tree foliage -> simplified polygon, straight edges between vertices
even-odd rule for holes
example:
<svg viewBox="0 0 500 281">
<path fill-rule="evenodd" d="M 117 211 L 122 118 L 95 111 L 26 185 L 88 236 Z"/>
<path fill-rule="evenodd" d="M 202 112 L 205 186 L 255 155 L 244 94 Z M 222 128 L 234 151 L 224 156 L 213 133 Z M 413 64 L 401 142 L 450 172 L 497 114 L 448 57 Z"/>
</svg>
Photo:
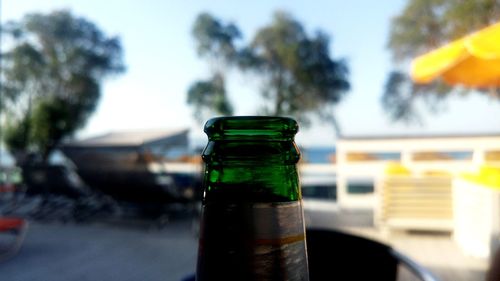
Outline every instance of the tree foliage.
<svg viewBox="0 0 500 281">
<path fill-rule="evenodd" d="M 232 62 L 237 55 L 237 51 L 234 40 L 241 38 L 241 31 L 232 23 L 225 24 L 207 13 L 201 13 L 196 20 L 192 32 L 197 44 L 197 53 L 202 57 L 211 57 L 227 64 Z"/>
<path fill-rule="evenodd" d="M 100 29 L 90 21 L 75 16 L 68 11 L 56 11 L 48 14 L 29 14 L 19 21 L 7 23 L 3 29 L 9 35 L 8 50 L 3 54 L 4 66 L 2 70 L 2 89 L 5 99 L 3 103 L 7 116 L 5 139 L 7 146 L 20 158 L 28 152 L 38 153 L 46 159 L 50 152 L 54 148 L 65 138 L 70 136 L 83 126 L 96 108 L 101 92 L 100 83 L 111 75 L 123 72 L 122 50 L 120 40 L 115 37 L 106 37 Z"/>
<path fill-rule="evenodd" d="M 199 54 L 207 55 L 218 58 L 227 67 L 234 67 L 243 73 L 257 77 L 260 84 L 260 94 L 267 102 L 258 112 L 268 115 L 279 115 L 292 116 L 307 125 L 312 115 L 333 119 L 333 110 L 331 106 L 339 102 L 349 88 L 347 64 L 342 60 L 335 60 L 330 56 L 329 37 L 323 32 L 319 31 L 312 35 L 307 33 L 301 23 L 285 12 L 277 12 L 274 16 L 272 22 L 257 31 L 249 43 L 241 42 L 237 44 L 236 40 L 242 37 L 237 27 L 233 24 L 222 24 L 213 17 L 206 14 L 200 15 L 195 23 L 194 32 Z M 211 91 L 192 91 L 192 86 L 188 92 L 188 99 L 208 93 Z M 219 113 L 223 113 L 209 101 L 205 105 Z M 195 100 L 206 102 L 201 97 Z M 222 104 L 231 105 L 228 101 Z M 218 98 L 224 97 L 228 96 L 218 95 Z"/>
<path fill-rule="evenodd" d="M 188 91 L 188 104 L 192 104 L 195 108 L 194 115 L 196 119 L 200 120 L 214 112 L 224 115 L 231 115 L 233 111 L 232 105 L 228 101 L 225 88 L 224 77 L 219 74 L 215 74 L 211 79 L 204 81 L 200 80 L 191 85 Z"/>
<path fill-rule="evenodd" d="M 394 61 L 402 65 L 407 65 L 411 59 L 472 32 L 492 24 L 500 19 L 500 2 L 496 0 L 477 0 L 473 1 L 451 0 L 409 0 L 402 12 L 392 20 L 388 46 L 393 56 Z M 393 120 L 415 120 L 416 112 L 414 102 L 419 99 L 427 99 L 426 104 L 429 106 L 457 91 L 457 88 L 446 85 L 439 80 L 428 85 L 414 85 L 406 71 L 394 70 L 389 74 L 382 99 L 382 104 Z M 500 101 L 500 90 L 481 92 L 491 94 Z M 468 92 L 461 88 L 460 92 Z"/>
<path fill-rule="evenodd" d="M 331 116 L 333 110 L 327 106 L 339 102 L 343 95 L 350 88 L 347 80 L 348 70 L 346 64 L 342 61 L 333 60 L 330 56 L 328 35 L 320 31 L 312 36 L 306 33 L 301 23 L 292 18 L 289 14 L 277 11 L 270 25 L 264 27 L 257 31 L 249 47 L 246 51 L 246 60 L 241 63 L 243 67 L 252 71 L 262 79 L 261 94 L 272 103 L 262 111 L 270 115 L 286 115 L 293 116 L 304 124 L 308 123 L 311 113 L 324 117 Z M 253 63 L 246 63 L 249 57 L 253 59 Z"/>
<path fill-rule="evenodd" d="M 187 103 L 194 107 L 194 115 L 196 119 L 200 121 L 213 114 L 228 115 L 233 115 L 233 108 L 228 98 L 225 85 L 225 79 L 227 68 L 233 64 L 237 56 L 237 49 L 234 41 L 241 37 L 239 29 L 232 23 L 225 24 L 208 13 L 202 13 L 197 18 L 192 30 L 192 34 L 195 39 L 197 52 L 200 57 L 207 59 L 211 67 L 212 77 L 206 80 L 199 80 L 194 82 L 188 89 L 188 94 Z"/>
</svg>

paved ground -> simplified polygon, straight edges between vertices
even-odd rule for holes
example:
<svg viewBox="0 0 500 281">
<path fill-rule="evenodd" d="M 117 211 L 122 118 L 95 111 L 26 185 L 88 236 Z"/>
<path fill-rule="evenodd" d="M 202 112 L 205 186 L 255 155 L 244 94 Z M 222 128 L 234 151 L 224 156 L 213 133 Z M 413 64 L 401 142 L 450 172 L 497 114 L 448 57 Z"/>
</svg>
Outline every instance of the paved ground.
<svg viewBox="0 0 500 281">
<path fill-rule="evenodd" d="M 444 281 L 469 281 L 484 280 L 488 264 L 487 260 L 475 258 L 465 256 L 458 246 L 453 240 L 450 233 L 410 232 L 392 232 L 389 234 L 385 234 L 377 230 L 373 225 L 373 214 L 368 211 L 360 211 L 336 210 L 333 212 L 327 209 L 318 209 L 311 212 L 306 210 L 306 220 L 315 227 L 326 228 L 336 228 L 388 244 L 394 248 L 430 270 L 439 278 Z M 404 274 L 400 280 L 414 280 L 407 275 L 409 274 Z"/>
<path fill-rule="evenodd" d="M 174 219 L 160 228 L 151 222 L 135 220 L 79 224 L 45 223 L 32 223 L 21 251 L 13 258 L 0 264 L 0 280 L 13 281 L 73 281 L 108 280 L 133 281 L 180 280 L 195 271 L 197 240 L 191 231 L 191 221 L 187 219 Z M 337 226 L 351 232 L 387 243 L 431 270 L 444 281 L 483 280 L 487 266 L 486 261 L 465 257 L 460 251 L 449 235 L 443 235 L 424 233 L 394 233 L 389 236 L 383 236 L 370 225 L 370 220 L 360 213 L 342 213 L 341 219 L 335 218 L 330 215 L 316 216 L 312 219 L 317 223 Z M 401 280 L 414 280 L 403 273 Z"/>
<path fill-rule="evenodd" d="M 389 235 L 385 235 L 373 228 L 358 228 L 352 227 L 345 230 L 361 236 L 380 241 L 390 245 L 397 250 L 431 271 L 437 277 L 444 281 L 481 281 L 485 279 L 485 275 L 488 265 L 487 260 L 475 258 L 465 256 L 454 241 L 449 233 L 407 232 L 394 232 Z M 406 276 L 400 280 L 414 280 Z"/>
<path fill-rule="evenodd" d="M 195 270 L 197 243 L 196 238 L 191 234 L 189 221 L 174 221 L 166 225 L 162 230 L 146 223 L 110 224 L 83 224 L 79 225 L 71 224 L 64 225 L 59 223 L 46 224 L 32 223 L 21 251 L 13 258 L 0 264 L 0 279 L 7 281 L 69 281 L 106 280 L 135 281 L 142 280 L 157 281 L 180 280 Z"/>
<path fill-rule="evenodd" d="M 442 280 L 457 281 L 467 281 L 484 280 L 487 267 L 487 261 L 485 260 L 465 256 L 453 240 L 450 235 L 431 233 L 402 233 L 394 234 L 385 238 L 385 241 L 414 260 L 430 269 L 434 274 Z"/>
</svg>

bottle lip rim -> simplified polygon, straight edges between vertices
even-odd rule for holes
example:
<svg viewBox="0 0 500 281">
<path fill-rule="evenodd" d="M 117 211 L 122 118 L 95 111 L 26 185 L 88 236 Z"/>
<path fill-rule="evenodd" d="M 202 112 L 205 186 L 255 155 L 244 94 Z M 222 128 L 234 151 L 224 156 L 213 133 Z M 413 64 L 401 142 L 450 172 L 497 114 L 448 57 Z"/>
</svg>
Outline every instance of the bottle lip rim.
<svg viewBox="0 0 500 281">
<path fill-rule="evenodd" d="M 220 122 L 224 120 L 261 120 L 261 121 L 265 120 L 274 121 L 272 120 L 280 121 L 295 122 L 296 124 L 296 120 L 292 118 L 288 117 L 280 116 L 271 116 L 251 115 L 243 115 L 241 116 L 229 116 L 215 117 L 208 120 L 207 120 L 206 124 L 211 123 Z"/>
<path fill-rule="evenodd" d="M 283 137 L 287 139 L 294 136 L 298 131 L 298 123 L 293 118 L 277 116 L 229 116 L 225 117 L 218 117 L 210 119 L 205 124 L 204 131 L 209 137 L 216 135 L 228 137 L 231 136 L 251 136 L 255 137 L 260 135 L 267 136 Z"/>
</svg>

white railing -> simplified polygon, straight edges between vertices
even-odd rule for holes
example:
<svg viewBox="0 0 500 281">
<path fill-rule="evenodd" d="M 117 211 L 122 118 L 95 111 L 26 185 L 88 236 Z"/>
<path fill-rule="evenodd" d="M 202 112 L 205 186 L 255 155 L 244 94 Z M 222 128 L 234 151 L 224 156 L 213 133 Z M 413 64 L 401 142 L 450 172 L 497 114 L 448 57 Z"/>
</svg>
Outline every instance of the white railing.
<svg viewBox="0 0 500 281">
<path fill-rule="evenodd" d="M 487 162 L 491 163 L 495 161 L 500 164 L 500 159 L 496 159 L 500 153 L 500 135 L 494 136 L 483 136 L 429 137 L 407 137 L 367 138 L 347 138 L 338 140 L 336 147 L 336 161 L 338 198 L 340 206 L 354 208 L 376 208 L 377 188 L 373 194 L 352 194 L 348 192 L 349 182 L 361 179 L 366 181 L 370 180 L 374 182 L 384 174 L 384 170 L 388 162 L 398 162 L 416 175 L 423 175 L 429 172 L 438 172 L 447 173 L 453 176 L 464 171 L 470 171 Z M 468 157 L 461 159 L 445 159 L 446 153 L 454 153 L 457 152 L 466 153 Z M 400 156 L 389 160 L 376 157 L 385 153 L 398 154 Z M 431 155 L 429 160 L 423 157 Z M 437 155 L 433 160 L 432 154 Z"/>
</svg>

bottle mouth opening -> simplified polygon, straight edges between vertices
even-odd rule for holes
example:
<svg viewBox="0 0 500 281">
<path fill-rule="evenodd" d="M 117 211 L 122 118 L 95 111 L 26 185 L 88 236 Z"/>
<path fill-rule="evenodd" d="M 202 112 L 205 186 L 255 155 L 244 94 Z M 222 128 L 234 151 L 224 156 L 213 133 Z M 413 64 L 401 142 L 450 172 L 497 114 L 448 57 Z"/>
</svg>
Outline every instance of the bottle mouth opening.
<svg viewBox="0 0 500 281">
<path fill-rule="evenodd" d="M 286 117 L 270 116 L 233 116 L 231 117 L 220 117 L 211 119 L 206 122 L 204 129 L 210 140 L 246 140 L 250 139 L 257 140 L 292 140 L 298 131 L 298 124 L 294 119 Z"/>
</svg>

